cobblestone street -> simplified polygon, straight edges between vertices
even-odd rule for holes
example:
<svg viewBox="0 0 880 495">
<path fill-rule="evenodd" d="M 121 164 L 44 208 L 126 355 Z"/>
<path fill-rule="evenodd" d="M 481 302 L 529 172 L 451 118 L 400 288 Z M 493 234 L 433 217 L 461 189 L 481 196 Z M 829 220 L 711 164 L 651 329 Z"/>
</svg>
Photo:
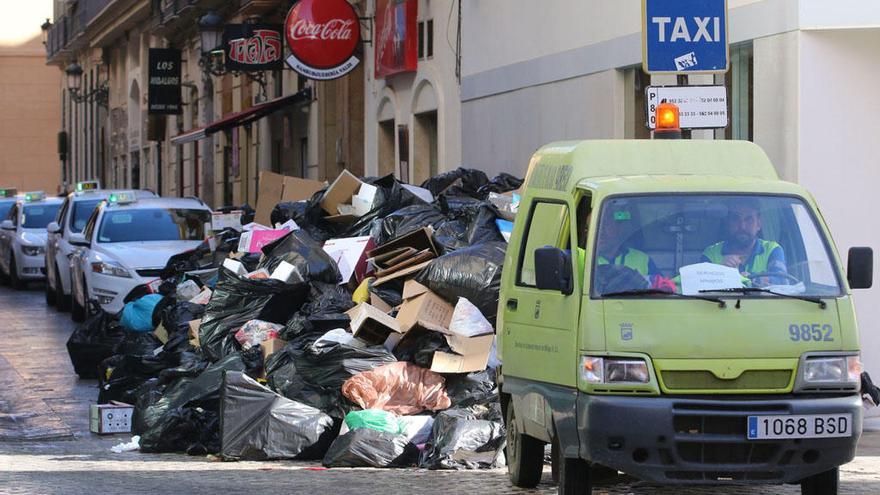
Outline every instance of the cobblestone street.
<svg viewBox="0 0 880 495">
<path fill-rule="evenodd" d="M 459 472 L 453 471 L 345 469 L 322 469 L 319 463 L 291 462 L 248 462 L 226 463 L 182 455 L 149 455 L 136 452 L 112 454 L 109 447 L 130 439 L 125 435 L 99 437 L 88 432 L 88 407 L 97 397 L 96 382 L 77 379 L 68 360 L 65 343 L 74 326 L 67 314 L 60 314 L 45 305 L 41 288 L 36 286 L 22 293 L 0 288 L 0 319 L 4 324 L 3 337 L 0 341 L 0 493 L 28 494 L 205 493 L 341 493 L 364 494 L 422 493 L 426 494 L 555 493 L 549 470 L 545 469 L 544 480 L 537 490 L 527 491 L 511 487 L 505 470 Z M 842 468 L 842 494 L 880 494 L 880 433 L 865 432 L 858 459 Z M 625 478 L 620 484 L 597 487 L 595 494 L 800 494 L 797 486 L 732 487 L 656 487 Z"/>
</svg>

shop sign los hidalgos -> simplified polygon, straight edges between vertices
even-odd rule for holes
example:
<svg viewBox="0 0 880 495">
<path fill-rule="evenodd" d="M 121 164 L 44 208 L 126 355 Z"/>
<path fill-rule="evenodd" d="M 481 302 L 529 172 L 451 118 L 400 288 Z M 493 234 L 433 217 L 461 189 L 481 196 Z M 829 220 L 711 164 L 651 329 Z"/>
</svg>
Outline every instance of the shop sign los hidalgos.
<svg viewBox="0 0 880 495">
<path fill-rule="evenodd" d="M 318 80 L 329 80 L 343 76 L 355 68 L 361 61 L 354 55 L 360 39 L 360 21 L 353 7 L 345 0 L 300 0 L 289 10 L 284 27 L 285 34 L 291 53 L 287 60 L 288 65 L 295 71 L 308 78 Z"/>
</svg>

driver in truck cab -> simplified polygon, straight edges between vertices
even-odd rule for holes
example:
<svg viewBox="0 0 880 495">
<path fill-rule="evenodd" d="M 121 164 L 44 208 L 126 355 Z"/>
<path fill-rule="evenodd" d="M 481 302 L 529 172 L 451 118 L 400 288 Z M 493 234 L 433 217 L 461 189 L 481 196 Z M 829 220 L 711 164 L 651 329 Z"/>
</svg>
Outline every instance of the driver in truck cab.
<svg viewBox="0 0 880 495">
<path fill-rule="evenodd" d="M 750 198 L 735 201 L 729 204 L 726 222 L 727 235 L 726 240 L 710 245 L 703 252 L 701 261 L 736 268 L 745 277 L 751 277 L 752 282 L 761 285 L 786 283 L 787 269 L 784 250 L 777 242 L 757 237 L 762 228 L 761 209 L 756 199 Z M 754 275 L 767 274 L 767 277 L 754 278 Z"/>
</svg>

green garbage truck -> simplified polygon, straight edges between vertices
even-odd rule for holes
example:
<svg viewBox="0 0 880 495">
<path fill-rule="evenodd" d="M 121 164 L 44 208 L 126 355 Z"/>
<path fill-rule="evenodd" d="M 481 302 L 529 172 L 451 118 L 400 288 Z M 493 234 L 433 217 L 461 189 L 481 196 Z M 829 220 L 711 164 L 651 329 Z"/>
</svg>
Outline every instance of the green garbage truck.
<svg viewBox="0 0 880 495">
<path fill-rule="evenodd" d="M 552 444 L 554 473 L 561 493 L 588 493 L 597 477 L 619 472 L 661 484 L 801 484 L 802 494 L 837 494 L 838 467 L 853 459 L 862 424 L 860 343 L 851 289 L 871 287 L 872 249 L 851 247 L 846 271 L 814 198 L 801 186 L 780 180 L 766 154 L 753 143 L 742 141 L 678 140 L 600 140 L 553 143 L 540 148 L 531 159 L 505 261 L 497 321 L 500 391 L 507 428 L 507 453 L 510 479 L 516 486 L 535 486 L 541 479 L 545 445 Z"/>
</svg>

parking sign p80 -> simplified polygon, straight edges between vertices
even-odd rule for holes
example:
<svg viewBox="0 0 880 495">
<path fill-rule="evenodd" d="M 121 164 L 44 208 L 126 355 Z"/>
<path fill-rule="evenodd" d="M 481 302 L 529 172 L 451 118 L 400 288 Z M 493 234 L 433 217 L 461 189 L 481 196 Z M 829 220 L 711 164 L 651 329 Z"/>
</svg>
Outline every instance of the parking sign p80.
<svg viewBox="0 0 880 495">
<path fill-rule="evenodd" d="M 670 74 L 693 73 L 723 73 L 728 70 L 729 60 L 728 53 L 727 0 L 642 0 L 643 12 L 643 70 L 648 73 L 666 73 Z"/>
</svg>

